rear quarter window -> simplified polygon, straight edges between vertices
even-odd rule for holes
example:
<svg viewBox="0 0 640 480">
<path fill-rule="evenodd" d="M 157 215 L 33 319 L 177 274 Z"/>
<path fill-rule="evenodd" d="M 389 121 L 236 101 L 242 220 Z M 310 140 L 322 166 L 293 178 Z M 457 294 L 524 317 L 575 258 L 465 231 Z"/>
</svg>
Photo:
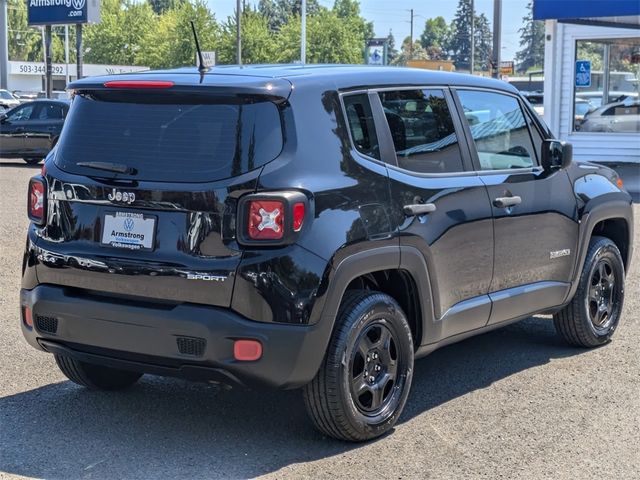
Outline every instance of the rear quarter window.
<svg viewBox="0 0 640 480">
<path fill-rule="evenodd" d="M 135 170 L 135 174 L 114 174 L 118 177 L 152 181 L 189 182 L 213 181 L 237 176 L 259 167 L 276 158 L 282 149 L 283 139 L 280 112 L 276 105 L 268 101 L 238 102 L 189 97 L 151 98 L 84 94 L 76 96 L 68 115 L 56 156 L 56 163 L 61 169 L 74 173 L 97 176 L 106 174 L 77 164 L 80 162 L 103 162 L 123 164 Z"/>
</svg>

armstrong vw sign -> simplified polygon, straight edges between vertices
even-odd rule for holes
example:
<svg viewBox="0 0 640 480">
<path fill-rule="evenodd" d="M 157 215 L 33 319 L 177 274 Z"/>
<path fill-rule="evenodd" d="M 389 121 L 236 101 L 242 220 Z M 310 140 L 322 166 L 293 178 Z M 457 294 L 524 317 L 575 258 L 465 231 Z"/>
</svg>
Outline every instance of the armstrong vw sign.
<svg viewBox="0 0 640 480">
<path fill-rule="evenodd" d="M 100 12 L 100 4 L 99 0 L 27 0 L 28 10 L 28 24 L 33 25 L 76 24 L 83 23 L 95 23 L 99 22 Z"/>
</svg>

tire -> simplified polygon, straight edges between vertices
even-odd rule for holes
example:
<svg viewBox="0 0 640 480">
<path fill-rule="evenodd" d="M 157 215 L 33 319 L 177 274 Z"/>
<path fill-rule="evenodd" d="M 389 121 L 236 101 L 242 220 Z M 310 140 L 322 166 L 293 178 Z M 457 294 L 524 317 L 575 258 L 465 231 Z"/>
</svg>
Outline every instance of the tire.
<svg viewBox="0 0 640 480">
<path fill-rule="evenodd" d="M 63 355 L 54 355 L 57 364 L 61 371 L 68 379 L 77 384 L 95 390 L 120 390 L 128 388 L 138 381 L 142 374 L 134 372 L 85 363 Z"/>
<path fill-rule="evenodd" d="M 42 161 L 42 158 L 23 158 L 24 161 L 29 165 L 36 165 Z"/>
<path fill-rule="evenodd" d="M 595 236 L 591 239 L 576 293 L 570 303 L 560 311 L 554 315 L 554 324 L 557 331 L 570 345 L 590 348 L 599 346 L 609 342 L 619 323 L 624 297 L 624 281 L 625 277 L 624 266 L 619 250 L 611 240 L 604 237 Z"/>
<path fill-rule="evenodd" d="M 314 379 L 304 387 L 304 400 L 308 413 L 316 427 L 326 435 L 345 441 L 366 441 L 380 436 L 391 430 L 401 414 L 406 402 L 412 382 L 414 353 L 411 331 L 405 315 L 394 299 L 383 293 L 363 290 L 347 291 L 342 301 L 337 320 L 324 360 Z"/>
</svg>

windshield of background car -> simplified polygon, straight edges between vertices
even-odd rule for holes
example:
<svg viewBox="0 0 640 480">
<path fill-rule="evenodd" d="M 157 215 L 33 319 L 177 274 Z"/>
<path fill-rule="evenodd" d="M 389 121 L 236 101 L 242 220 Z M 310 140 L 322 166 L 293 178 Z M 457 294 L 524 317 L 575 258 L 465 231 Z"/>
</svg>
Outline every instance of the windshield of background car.
<svg viewBox="0 0 640 480">
<path fill-rule="evenodd" d="M 119 178 L 131 178 L 153 181 L 172 181 L 195 182 L 212 181 L 237 176 L 259 167 L 274 159 L 281 152 L 283 139 L 279 110 L 275 104 L 265 101 L 242 102 L 194 96 L 150 96 L 101 93 L 97 92 L 91 95 L 77 95 L 73 102 L 58 147 L 55 160 L 57 166 L 66 171 L 86 175 L 99 176 L 98 170 L 78 165 L 78 162 L 102 162 L 122 164 L 133 170 L 131 174 L 114 174 Z"/>
<path fill-rule="evenodd" d="M 0 98 L 8 100 L 14 100 L 14 97 L 7 91 L 0 91 Z"/>
</svg>

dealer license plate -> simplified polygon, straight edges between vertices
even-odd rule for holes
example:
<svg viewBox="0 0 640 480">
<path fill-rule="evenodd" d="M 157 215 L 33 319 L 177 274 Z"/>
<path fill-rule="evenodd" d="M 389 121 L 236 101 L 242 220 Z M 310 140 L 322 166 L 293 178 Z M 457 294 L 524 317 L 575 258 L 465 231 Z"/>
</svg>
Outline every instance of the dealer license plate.
<svg viewBox="0 0 640 480">
<path fill-rule="evenodd" d="M 156 219 L 139 213 L 119 212 L 105 214 L 104 221 L 101 244 L 119 248 L 135 250 L 149 250 L 153 249 Z"/>
</svg>

